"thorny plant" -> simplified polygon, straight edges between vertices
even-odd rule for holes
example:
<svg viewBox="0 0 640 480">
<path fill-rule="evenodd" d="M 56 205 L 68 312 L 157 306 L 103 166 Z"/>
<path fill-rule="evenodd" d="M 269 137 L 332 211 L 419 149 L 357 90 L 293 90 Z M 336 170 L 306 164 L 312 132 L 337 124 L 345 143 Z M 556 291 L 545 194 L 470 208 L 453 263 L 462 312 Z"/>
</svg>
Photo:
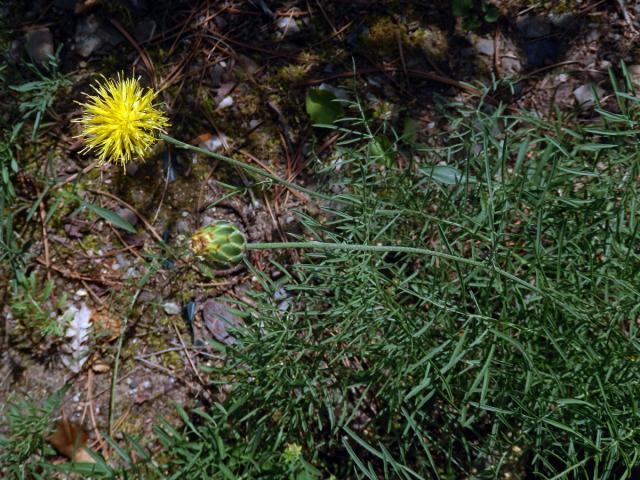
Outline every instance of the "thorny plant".
<svg viewBox="0 0 640 480">
<path fill-rule="evenodd" d="M 49 429 L 52 416 L 58 407 L 69 387 L 64 387 L 43 402 L 26 399 L 18 402 L 8 401 L 2 408 L 10 430 L 7 436 L 0 435 L 0 472 L 8 478 L 24 480 L 32 478 L 37 479 L 51 478 L 53 467 L 47 460 L 45 456 L 54 454 L 53 448 L 46 443 L 44 438 Z"/>
<path fill-rule="evenodd" d="M 65 292 L 52 303 L 52 295 L 55 285 L 52 280 L 39 281 L 35 272 L 31 272 L 28 276 L 18 270 L 15 279 L 11 282 L 12 292 L 10 300 L 10 308 L 19 325 L 27 333 L 35 331 L 39 338 L 52 336 L 59 337 L 63 334 L 68 319 L 63 318 L 58 316 L 57 311 L 62 310 L 66 307 L 67 297 Z M 35 340 L 32 344 L 39 344 Z"/>
<path fill-rule="evenodd" d="M 637 180 L 640 164 L 636 146 L 640 101 L 631 93 L 628 78 L 621 87 L 612 77 L 617 105 L 615 113 L 598 106 L 599 121 L 590 123 L 544 120 L 525 113 L 514 115 L 479 98 L 477 105 L 449 104 L 442 108 L 452 127 L 430 145 L 403 144 L 403 135 L 389 138 L 395 160 L 400 149 L 417 153 L 408 164 L 389 162 L 383 169 L 369 145 L 388 133 L 373 130 L 365 114 L 350 118 L 334 162 L 317 173 L 331 179 L 337 202 L 324 204 L 324 214 L 313 218 L 300 213 L 307 237 L 338 243 L 409 244 L 475 260 L 472 264 L 403 252 L 323 250 L 306 253 L 302 262 L 288 268 L 272 260 L 281 277 L 276 279 L 249 266 L 262 286 L 250 293 L 250 302 L 228 299 L 243 316 L 246 326 L 233 331 L 239 342 L 232 347 L 214 344 L 226 354 L 226 364 L 212 369 L 214 385 L 232 386 L 226 401 L 191 416 L 180 410 L 185 426 L 179 430 L 162 423 L 156 431 L 163 449 L 147 478 L 167 476 L 174 478 L 282 478 L 283 454 L 297 444 L 302 459 L 314 467 L 296 478 L 334 475 L 338 478 L 499 478 L 506 474 L 547 479 L 574 478 L 631 479 L 638 464 L 640 389 L 637 376 L 640 263 Z M 100 473 L 113 479 L 124 472 L 110 468 Z M 497 274 L 497 267 L 514 277 Z"/>
<path fill-rule="evenodd" d="M 118 448 L 122 469 L 98 463 L 94 475 L 109 477 L 127 476 L 147 467 L 144 478 L 251 478 L 282 475 L 291 467 L 291 444 L 309 467 L 291 474 L 299 478 L 334 475 L 338 478 L 492 478 L 529 471 L 541 478 L 630 478 L 638 462 L 640 434 L 637 373 L 640 266 L 637 211 L 639 166 L 637 149 L 638 103 L 627 76 L 622 87 L 612 77 L 617 105 L 615 112 L 597 108 L 601 120 L 590 125 L 542 119 L 523 113 L 515 116 L 478 98 L 477 105 L 449 104 L 443 110 L 451 126 L 438 144 L 403 145 L 404 134 L 386 140 L 392 147 L 383 169 L 372 145 L 390 133 L 374 130 L 358 102 L 355 117 L 346 120 L 337 161 L 319 171 L 333 182 L 321 217 L 300 216 L 307 236 L 337 245 L 408 245 L 442 254 L 429 257 L 410 250 L 326 249 L 306 253 L 301 263 L 288 268 L 272 261 L 281 274 L 277 281 L 249 265 L 261 285 L 248 302 L 229 299 L 243 314 L 246 326 L 234 332 L 239 341 L 234 347 L 216 346 L 226 352 L 226 364 L 213 369 L 214 385 L 232 385 L 227 401 L 191 417 L 181 410 L 185 426 L 178 430 L 161 423 L 156 432 L 164 450 L 148 467 L 136 466 L 125 449 Z M 399 149 L 412 149 L 408 164 L 398 161 Z M 127 446 L 138 453 L 139 445 L 129 438 Z"/>
<path fill-rule="evenodd" d="M 24 265 L 24 248 L 16 237 L 15 224 L 16 216 L 22 211 L 28 211 L 30 219 L 37 204 L 29 204 L 23 199 L 16 200 L 15 176 L 23 170 L 17 159 L 16 153 L 21 147 L 24 141 L 22 133 L 25 125 L 31 125 L 31 140 L 34 141 L 47 111 L 53 104 L 61 89 L 70 85 L 70 81 L 59 71 L 58 64 L 59 49 L 55 56 L 50 57 L 48 63 L 43 67 L 38 67 L 32 64 L 26 64 L 27 69 L 36 79 L 7 87 L 18 94 L 18 119 L 11 125 L 2 125 L 4 133 L 0 141 L 0 264 L 9 265 L 11 273 L 21 271 Z M 7 86 L 9 79 L 3 76 L 0 80 L 0 85 Z"/>
<path fill-rule="evenodd" d="M 22 114 L 21 123 L 32 121 L 32 130 L 31 141 L 35 140 L 44 115 L 48 108 L 52 106 L 57 94 L 60 89 L 71 85 L 71 81 L 59 71 L 58 60 L 61 45 L 55 55 L 50 57 L 48 62 L 44 68 L 29 64 L 27 66 L 31 72 L 38 79 L 17 85 L 8 87 L 12 90 L 20 94 L 20 100 L 19 109 Z"/>
</svg>

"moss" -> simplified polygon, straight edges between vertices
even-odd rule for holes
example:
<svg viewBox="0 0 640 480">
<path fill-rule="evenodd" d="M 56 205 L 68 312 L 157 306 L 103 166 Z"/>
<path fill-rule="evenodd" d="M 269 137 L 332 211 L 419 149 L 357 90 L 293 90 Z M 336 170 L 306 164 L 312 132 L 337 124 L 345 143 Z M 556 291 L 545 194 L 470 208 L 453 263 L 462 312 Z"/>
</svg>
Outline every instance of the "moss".
<svg viewBox="0 0 640 480">
<path fill-rule="evenodd" d="M 398 34 L 402 37 L 406 35 L 406 26 L 397 24 L 390 16 L 382 16 L 374 19 L 371 23 L 368 32 L 362 38 L 363 47 L 373 49 L 383 55 L 389 55 L 398 51 Z"/>
<path fill-rule="evenodd" d="M 240 114 L 246 117 L 252 117 L 259 114 L 259 109 L 263 102 L 258 94 L 249 92 L 245 92 L 236 97 L 236 107 Z"/>
<path fill-rule="evenodd" d="M 428 56 L 428 57 L 437 61 L 442 61 L 446 60 L 448 53 L 448 40 L 444 31 L 435 26 L 432 25 L 425 28 L 419 28 L 412 32 L 406 36 L 406 44 L 422 49 Z"/>
<path fill-rule="evenodd" d="M 308 79 L 310 71 L 312 70 L 313 65 L 297 64 L 289 64 L 278 69 L 274 80 L 287 82 L 298 83 Z"/>
<path fill-rule="evenodd" d="M 584 6 L 587 2 L 583 0 L 531 0 L 507 0 L 505 3 L 505 8 L 513 13 L 516 13 L 524 9 L 533 8 L 535 12 L 542 13 L 559 13 L 574 12 L 577 7 Z"/>
<path fill-rule="evenodd" d="M 277 157 L 282 153 L 280 139 L 274 126 L 264 126 L 251 133 L 250 138 L 252 145 L 261 157 Z"/>
<path fill-rule="evenodd" d="M 421 50 L 432 59 L 438 61 L 443 61 L 447 59 L 449 45 L 445 31 L 434 25 L 423 26 L 424 21 L 412 22 L 402 22 L 396 21 L 389 16 L 375 18 L 370 25 L 369 32 L 362 37 L 362 45 L 365 49 L 375 52 L 383 56 L 397 55 L 399 47 L 398 42 L 401 42 L 403 49 L 407 50 L 416 49 Z M 418 24 L 418 28 L 407 27 Z M 406 50 L 405 55 L 410 54 Z"/>
<path fill-rule="evenodd" d="M 96 253 L 102 244 L 99 240 L 98 236 L 93 234 L 88 234 L 77 240 L 83 246 L 86 251 L 91 250 Z"/>
</svg>

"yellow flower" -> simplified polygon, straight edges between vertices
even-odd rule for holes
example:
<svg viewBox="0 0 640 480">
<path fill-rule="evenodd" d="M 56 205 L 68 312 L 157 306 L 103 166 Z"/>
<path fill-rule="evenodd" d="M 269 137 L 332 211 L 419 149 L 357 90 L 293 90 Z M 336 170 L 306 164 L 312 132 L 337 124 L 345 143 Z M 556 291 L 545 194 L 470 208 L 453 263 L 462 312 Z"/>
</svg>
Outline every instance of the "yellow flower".
<svg viewBox="0 0 640 480">
<path fill-rule="evenodd" d="M 87 95 L 87 101 L 83 104 L 84 112 L 82 118 L 75 120 L 83 126 L 82 133 L 86 140 L 85 152 L 95 149 L 100 160 L 120 164 L 124 167 L 134 157 L 142 159 L 157 140 L 160 132 L 164 133 L 169 124 L 167 117 L 152 104 L 156 94 L 152 89 L 143 90 L 136 78 L 123 79 L 119 74 L 116 81 L 105 79 L 103 83 L 93 87 L 97 95 Z"/>
</svg>

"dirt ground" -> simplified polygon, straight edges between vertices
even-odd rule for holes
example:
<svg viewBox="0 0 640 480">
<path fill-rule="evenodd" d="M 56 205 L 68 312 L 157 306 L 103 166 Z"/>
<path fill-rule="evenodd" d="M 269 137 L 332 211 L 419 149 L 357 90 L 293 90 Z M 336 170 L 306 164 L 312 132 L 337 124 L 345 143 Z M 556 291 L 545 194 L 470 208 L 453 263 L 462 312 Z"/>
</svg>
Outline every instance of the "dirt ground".
<svg viewBox="0 0 640 480">
<path fill-rule="evenodd" d="M 118 213 L 136 228 L 135 235 L 118 228 L 85 210 L 79 212 L 62 201 L 45 230 L 38 222 L 21 226 L 23 239 L 30 238 L 28 269 L 56 283 L 53 295 L 43 306 L 57 316 L 56 301 L 66 293 L 68 304 L 91 309 L 92 335 L 89 358 L 76 373 L 65 366 L 65 341 L 41 338 L 23 329 L 11 308 L 11 289 L 3 289 L 0 377 L 0 404 L 25 396 L 41 400 L 67 383 L 73 384 L 62 406 L 65 416 L 84 425 L 96 450 L 104 446 L 100 432 L 109 431 L 108 407 L 115 392 L 115 416 L 111 429 L 116 439 L 126 432 L 146 439 L 160 416 L 177 421 L 174 403 L 192 407 L 215 401 L 207 386 L 211 380 L 199 367 L 225 359 L 206 345 L 217 334 L 206 318 L 206 309 L 224 308 L 224 297 L 242 298 L 255 281 L 245 269 L 202 272 L 181 255 L 169 256 L 156 244 L 161 238 L 177 252 L 186 247 L 191 232 L 219 217 L 239 223 L 252 241 L 280 241 L 300 228 L 291 211 L 301 209 L 315 215 L 316 207 L 306 197 L 282 187 L 240 193 L 249 180 L 238 172 L 208 158 L 177 152 L 161 144 L 146 162 L 133 162 L 124 172 L 108 165 L 94 167 L 94 157 L 82 154 L 78 128 L 71 120 L 80 116 L 82 95 L 99 74 L 133 73 L 158 90 L 172 123 L 172 136 L 248 161 L 303 185 L 314 183 L 309 166 L 317 159 L 330 162 L 336 135 L 315 133 L 303 108 L 306 90 L 325 83 L 352 99 L 356 96 L 393 125 L 401 125 L 404 118 L 419 119 L 419 135 L 426 143 L 432 133 L 450 129 L 436 107 L 436 97 L 466 101 L 479 81 L 507 78 L 519 79 L 495 91 L 495 102 L 547 116 L 577 110 L 583 118 L 592 115 L 595 91 L 605 102 L 610 89 L 609 68 L 619 72 L 623 60 L 632 78 L 640 78 L 640 6 L 635 2 L 582 2 L 564 12 L 542 13 L 502 2 L 499 21 L 468 33 L 439 2 L 181 2 L 57 0 L 32 2 L 27 9 L 8 4 L 1 13 L 13 26 L 5 35 L 13 68 L 21 69 L 27 54 L 60 49 L 60 68 L 72 81 L 39 131 L 39 148 L 21 151 L 24 178 L 23 195 L 38 197 L 38 176 L 48 168 L 55 179 L 55 192 L 78 187 L 85 200 Z M 124 330 L 116 392 L 110 387 L 120 328 Z M 252 258 L 258 268 L 270 271 L 266 253 Z M 11 272 L 1 267 L 0 283 L 7 283 Z M 49 168 L 40 159 L 44 148 L 51 160 Z M 11 102 L 10 93 L 3 92 L 1 102 Z"/>
</svg>

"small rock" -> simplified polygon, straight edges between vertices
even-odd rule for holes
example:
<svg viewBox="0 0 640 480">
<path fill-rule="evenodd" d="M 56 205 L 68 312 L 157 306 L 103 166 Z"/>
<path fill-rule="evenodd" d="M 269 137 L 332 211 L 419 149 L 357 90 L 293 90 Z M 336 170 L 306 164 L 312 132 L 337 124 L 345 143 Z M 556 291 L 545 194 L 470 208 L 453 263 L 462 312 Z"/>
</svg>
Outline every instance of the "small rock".
<svg viewBox="0 0 640 480">
<path fill-rule="evenodd" d="M 138 222 L 138 218 L 136 214 L 134 212 L 127 208 L 120 208 L 116 210 L 116 212 L 119 216 L 133 226 L 135 226 Z"/>
<path fill-rule="evenodd" d="M 554 27 L 561 28 L 566 28 L 572 22 L 576 19 L 577 15 L 572 12 L 565 12 L 563 13 L 552 13 L 548 15 L 549 20 Z"/>
<path fill-rule="evenodd" d="M 631 65 L 627 67 L 627 69 L 629 73 L 630 79 L 633 84 L 636 88 L 640 88 L 640 65 Z"/>
<path fill-rule="evenodd" d="M 285 36 L 298 33 L 301 31 L 295 20 L 291 17 L 281 17 L 276 23 L 277 27 L 282 31 L 282 35 Z"/>
<path fill-rule="evenodd" d="M 144 290 L 140 293 L 139 297 L 139 301 L 142 303 L 152 303 L 156 301 L 157 299 L 157 295 L 153 292 L 149 290 Z"/>
<path fill-rule="evenodd" d="M 278 305 L 278 310 L 284 312 L 290 309 L 290 302 L 286 300 L 281 302 Z"/>
<path fill-rule="evenodd" d="M 179 234 L 186 234 L 190 232 L 191 228 L 189 222 L 186 220 L 181 220 L 176 223 L 176 232 Z"/>
<path fill-rule="evenodd" d="M 77 26 L 75 38 L 76 47 L 79 54 L 84 57 L 88 57 L 103 44 L 103 40 L 99 34 L 100 25 L 98 20 L 95 15 L 89 15 L 80 21 Z"/>
<path fill-rule="evenodd" d="M 222 80 L 225 69 L 220 64 L 216 64 L 211 70 L 209 75 L 213 86 L 216 88 L 220 86 L 222 84 Z"/>
<path fill-rule="evenodd" d="M 228 306 L 222 303 L 219 303 L 211 298 L 204 303 L 202 313 L 204 322 L 206 327 L 213 336 L 219 341 L 227 345 L 232 345 L 237 343 L 237 339 L 228 332 L 228 327 L 238 327 L 242 325 L 242 321 L 236 316 L 231 313 Z"/>
<path fill-rule="evenodd" d="M 514 57 L 502 57 L 500 64 L 504 73 L 507 75 L 516 76 L 522 73 L 522 64 L 518 58 Z"/>
<path fill-rule="evenodd" d="M 246 73 L 250 75 L 254 75 L 260 68 L 258 64 L 252 59 L 244 55 L 238 55 L 238 63 L 242 70 Z"/>
<path fill-rule="evenodd" d="M 601 33 L 598 28 L 591 30 L 587 35 L 585 39 L 588 43 L 597 41 L 601 38 Z"/>
<path fill-rule="evenodd" d="M 335 87 L 329 84 L 321 83 L 318 88 L 321 90 L 325 90 L 331 92 L 337 99 L 344 100 L 349 100 L 350 98 L 349 93 L 344 89 Z"/>
<path fill-rule="evenodd" d="M 133 30 L 133 35 L 136 41 L 140 43 L 150 40 L 153 36 L 156 30 L 157 26 L 155 21 L 151 18 L 147 18 L 136 25 L 136 26 Z"/>
<path fill-rule="evenodd" d="M 108 43 L 113 46 L 116 46 L 121 43 L 125 40 L 121 33 L 116 29 L 112 26 L 107 24 L 107 25 L 100 27 L 98 31 L 98 34 L 102 40 Z"/>
<path fill-rule="evenodd" d="M 139 274 L 138 270 L 134 267 L 129 267 L 125 273 L 124 278 L 129 279 L 133 278 L 137 278 L 139 275 Z"/>
<path fill-rule="evenodd" d="M 529 68 L 539 68 L 554 63 L 559 57 L 563 47 L 563 43 L 554 38 L 550 35 L 553 30 L 552 25 L 545 17 L 528 17 L 518 22 L 517 28 L 522 37 L 523 42 L 522 46 L 527 58 L 527 64 Z"/>
<path fill-rule="evenodd" d="M 517 22 L 517 28 L 522 36 L 529 39 L 542 37 L 550 34 L 552 30 L 552 23 L 547 19 L 540 16 L 529 16 L 523 18 Z"/>
<path fill-rule="evenodd" d="M 476 50 L 481 54 L 488 56 L 494 56 L 494 42 L 492 39 L 482 38 L 478 38 L 475 43 Z"/>
<path fill-rule="evenodd" d="M 176 303 L 172 302 L 168 302 L 163 305 L 163 307 L 164 311 L 169 315 L 176 315 L 180 314 L 181 310 L 181 309 Z"/>
<path fill-rule="evenodd" d="M 138 171 L 139 167 L 140 167 L 139 162 L 136 161 L 126 162 L 125 170 L 127 175 L 133 175 Z"/>
<path fill-rule="evenodd" d="M 219 103 L 217 107 L 217 110 L 221 110 L 229 107 L 233 105 L 234 101 L 232 96 L 228 95 L 223 98 Z"/>
<path fill-rule="evenodd" d="M 108 364 L 100 362 L 99 362 L 92 364 L 92 369 L 95 373 L 100 374 L 108 372 L 110 370 L 110 366 Z"/>
<path fill-rule="evenodd" d="M 227 137 L 223 135 L 219 136 L 218 135 L 214 135 L 199 144 L 199 147 L 213 152 L 217 151 L 221 147 L 227 145 Z"/>
<path fill-rule="evenodd" d="M 38 64 L 43 65 L 47 63 L 50 56 L 54 54 L 53 43 L 53 38 L 51 32 L 48 28 L 39 28 L 28 32 L 25 36 L 25 47 L 30 57 Z"/>
<path fill-rule="evenodd" d="M 279 301 L 286 299 L 288 296 L 288 294 L 285 288 L 281 287 L 274 293 L 273 299 L 274 297 L 274 300 Z"/>
<path fill-rule="evenodd" d="M 573 94 L 577 102 L 581 109 L 586 110 L 594 107 L 596 102 L 596 98 L 600 98 L 605 92 L 599 86 L 592 84 L 586 84 L 582 85 L 573 91 Z"/>
</svg>

